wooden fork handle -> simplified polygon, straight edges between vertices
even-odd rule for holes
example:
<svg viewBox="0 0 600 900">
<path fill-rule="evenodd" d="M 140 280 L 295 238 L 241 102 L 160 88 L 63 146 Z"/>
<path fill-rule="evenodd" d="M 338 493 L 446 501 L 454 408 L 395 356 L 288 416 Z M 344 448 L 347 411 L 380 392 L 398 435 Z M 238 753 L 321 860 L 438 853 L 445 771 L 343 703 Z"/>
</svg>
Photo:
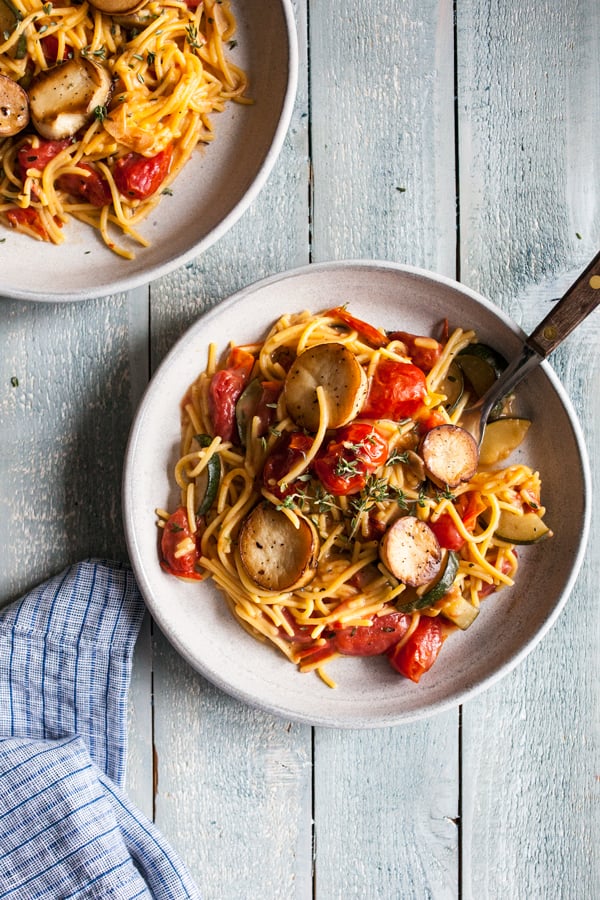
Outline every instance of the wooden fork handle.
<svg viewBox="0 0 600 900">
<path fill-rule="evenodd" d="M 538 325 L 525 342 L 544 359 L 600 304 L 600 253 L 598 253 L 553 309 Z"/>
</svg>

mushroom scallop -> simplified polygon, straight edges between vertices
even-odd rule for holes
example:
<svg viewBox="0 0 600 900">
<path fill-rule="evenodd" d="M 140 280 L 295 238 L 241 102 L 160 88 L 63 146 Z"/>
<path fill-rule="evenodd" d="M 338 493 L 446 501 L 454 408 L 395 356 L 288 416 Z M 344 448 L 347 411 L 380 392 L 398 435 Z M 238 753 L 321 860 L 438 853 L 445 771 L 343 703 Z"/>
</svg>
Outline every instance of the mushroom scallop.
<svg viewBox="0 0 600 900">
<path fill-rule="evenodd" d="M 284 390 L 288 413 L 298 426 L 314 433 L 319 429 L 320 413 L 317 389 L 320 385 L 323 389 L 329 428 L 336 428 L 348 423 L 357 415 L 364 403 L 368 387 L 366 374 L 354 355 L 342 343 L 330 342 L 312 346 L 299 355 L 287 374 Z"/>
<path fill-rule="evenodd" d="M 29 110 L 27 93 L 18 83 L 7 76 L 0 75 L 0 137 L 7 137 L 17 134 L 26 127 L 29 121 Z"/>
<path fill-rule="evenodd" d="M 73 136 L 80 128 L 84 127 L 93 119 L 96 109 L 106 106 L 110 97 L 112 84 L 108 71 L 100 65 L 85 57 L 79 57 L 60 64 L 50 69 L 40 72 L 33 80 L 29 89 L 30 110 L 32 123 L 41 136 L 50 140 L 59 140 Z"/>
<path fill-rule="evenodd" d="M 471 478 L 477 470 L 479 458 L 478 446 L 472 435 L 464 429 L 458 426 L 448 424 L 444 424 L 429 430 L 421 441 L 420 450 L 428 477 L 438 486 L 452 489 Z"/>
<path fill-rule="evenodd" d="M 239 534 L 239 552 L 242 565 L 249 578 L 261 589 L 276 592 L 288 592 L 305 586 L 315 576 L 319 547 L 319 539 L 315 526 L 305 517 L 298 515 L 298 528 L 284 512 L 265 502 L 254 508 L 244 521 Z"/>
</svg>

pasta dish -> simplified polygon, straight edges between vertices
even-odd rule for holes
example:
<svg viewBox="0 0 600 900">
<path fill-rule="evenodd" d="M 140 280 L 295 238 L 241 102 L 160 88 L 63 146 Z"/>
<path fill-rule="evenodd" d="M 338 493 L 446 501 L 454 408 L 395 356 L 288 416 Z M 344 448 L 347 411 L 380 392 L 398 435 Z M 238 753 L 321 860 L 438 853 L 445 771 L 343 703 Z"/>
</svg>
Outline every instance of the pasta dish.
<svg viewBox="0 0 600 900">
<path fill-rule="evenodd" d="M 69 0 L 59 5 L 41 0 L 0 0 L 0 221 L 39 240 L 60 244 L 65 240 L 64 226 L 72 217 L 98 230 L 105 244 L 121 257 L 133 259 L 135 246 L 149 246 L 138 227 L 160 201 L 199 144 L 213 139 L 212 114 L 223 110 L 228 101 L 248 102 L 246 74 L 227 57 L 235 42 L 235 20 L 227 0 L 85 0 L 81 3 Z"/>
<path fill-rule="evenodd" d="M 182 497 L 176 509 L 157 510 L 161 566 L 170 574 L 190 580 L 212 578 L 240 625 L 255 637 L 277 647 L 301 672 L 316 671 L 327 685 L 335 686 L 325 667 L 335 657 L 386 655 L 396 670 L 416 683 L 433 664 L 450 632 L 471 628 L 486 597 L 515 582 L 520 545 L 535 543 L 552 535 L 544 520 L 539 473 L 521 462 L 505 463 L 527 433 L 531 421 L 514 413 L 510 396 L 494 412 L 480 449 L 460 423 L 461 412 L 494 381 L 506 361 L 472 332 L 441 323 L 436 337 L 380 329 L 353 316 L 344 306 L 314 314 L 307 312 L 280 316 L 262 341 L 226 347 L 221 358 L 215 344 L 209 347 L 207 365 L 187 391 L 181 403 L 181 452 L 173 473 Z"/>
</svg>

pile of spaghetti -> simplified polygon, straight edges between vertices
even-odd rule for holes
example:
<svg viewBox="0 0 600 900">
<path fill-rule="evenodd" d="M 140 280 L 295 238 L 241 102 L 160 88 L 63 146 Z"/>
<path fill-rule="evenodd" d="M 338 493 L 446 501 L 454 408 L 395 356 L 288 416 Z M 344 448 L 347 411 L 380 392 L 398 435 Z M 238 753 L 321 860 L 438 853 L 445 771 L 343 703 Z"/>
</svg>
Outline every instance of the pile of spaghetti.
<svg viewBox="0 0 600 900">
<path fill-rule="evenodd" d="M 58 5 L 40 0 L 0 0 L 1 11 L 10 11 L 12 26 L 0 32 L 0 76 L 9 77 L 29 93 L 46 71 L 63 69 L 80 61 L 95 63 L 101 77 L 108 76 L 109 92 L 106 102 L 99 103 L 76 133 L 60 140 L 41 136 L 31 124 L 24 131 L 0 139 L 0 218 L 5 224 L 38 239 L 60 244 L 64 239 L 63 227 L 71 216 L 98 230 L 107 246 L 124 258 L 133 258 L 132 247 L 149 245 L 137 228 L 159 202 L 198 144 L 213 140 L 211 114 L 223 110 L 228 101 L 245 102 L 247 83 L 245 73 L 227 59 L 227 50 L 234 45 L 235 20 L 226 0 L 152 0 L 124 14 L 108 14 L 89 2 L 66 1 Z M 67 82 L 57 87 L 60 93 L 69 89 Z"/>
<path fill-rule="evenodd" d="M 525 524 L 536 539 L 551 534 L 543 523 L 539 474 L 525 465 L 482 468 L 472 437 L 457 424 L 474 391 L 468 383 L 458 397 L 451 374 L 460 355 L 478 342 L 475 333 L 441 324 L 439 338 L 379 330 L 340 307 L 315 314 L 282 315 L 262 342 L 229 347 L 221 360 L 211 344 L 207 365 L 182 400 L 181 455 L 174 472 L 182 497 L 176 510 L 157 510 L 162 568 L 171 574 L 188 579 L 213 578 L 240 624 L 254 636 L 278 647 L 302 672 L 315 670 L 328 685 L 335 686 L 323 666 L 338 655 L 387 655 L 395 669 L 416 682 L 433 664 L 448 633 L 471 626 L 483 598 L 512 583 L 518 566 L 514 542 L 499 533 L 501 521 L 516 522 L 522 538 Z"/>
</svg>

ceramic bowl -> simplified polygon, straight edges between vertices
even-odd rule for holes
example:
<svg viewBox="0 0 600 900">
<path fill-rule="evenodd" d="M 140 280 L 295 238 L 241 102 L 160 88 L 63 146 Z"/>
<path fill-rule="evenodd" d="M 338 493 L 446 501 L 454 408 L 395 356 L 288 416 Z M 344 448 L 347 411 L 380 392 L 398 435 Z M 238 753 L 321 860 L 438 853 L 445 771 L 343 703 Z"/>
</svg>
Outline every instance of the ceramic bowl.
<svg viewBox="0 0 600 900">
<path fill-rule="evenodd" d="M 173 348 L 155 374 L 137 412 L 129 440 L 124 475 L 124 521 L 130 557 L 142 593 L 156 622 L 179 653 L 202 675 L 236 698 L 287 718 L 315 725 L 358 728 L 401 724 L 459 704 L 510 672 L 541 640 L 562 610 L 579 570 L 589 527 L 589 466 L 579 424 L 563 388 L 547 362 L 518 387 L 518 411 L 534 420 L 525 441 L 509 461 L 524 461 L 540 471 L 546 519 L 555 533 L 551 540 L 518 549 L 520 564 L 514 588 L 504 589 L 483 602 L 480 614 L 468 631 L 451 634 L 433 668 L 417 685 L 395 674 L 385 658 L 339 658 L 326 667 L 338 686 L 331 690 L 314 674 L 301 674 L 278 651 L 253 639 L 236 623 L 212 582 L 186 583 L 164 573 L 159 566 L 156 507 L 173 508 L 177 505 L 172 473 L 179 446 L 179 400 L 205 364 L 209 341 L 223 347 L 230 339 L 241 344 L 261 338 L 279 314 L 306 309 L 316 311 L 347 303 L 351 313 L 380 327 L 429 334 L 447 316 L 451 325 L 475 329 L 479 338 L 510 358 L 518 353 L 522 336 L 518 328 L 481 296 L 452 281 L 419 270 L 387 263 L 346 262 L 311 266 L 267 279 L 240 292 L 197 321 Z"/>
<path fill-rule="evenodd" d="M 40 242 L 0 226 L 2 267 L 0 273 L 0 297 L 52 302 L 86 299 L 127 290 L 159 278 L 192 259 L 218 240 L 241 216 L 266 182 L 283 144 L 294 105 L 298 70 L 297 36 L 291 0 L 275 0 L 267 4 L 258 0 L 233 1 L 237 22 L 236 45 L 230 57 L 249 74 L 252 105 L 229 104 L 224 111 L 212 116 L 215 133 L 213 143 L 198 149 L 172 185 L 172 196 L 165 196 L 138 230 L 151 241 L 150 247 L 136 249 L 136 258 L 130 262 L 117 256 L 105 246 L 95 231 L 73 220 L 65 228 L 67 238 L 61 246 Z"/>
</svg>

